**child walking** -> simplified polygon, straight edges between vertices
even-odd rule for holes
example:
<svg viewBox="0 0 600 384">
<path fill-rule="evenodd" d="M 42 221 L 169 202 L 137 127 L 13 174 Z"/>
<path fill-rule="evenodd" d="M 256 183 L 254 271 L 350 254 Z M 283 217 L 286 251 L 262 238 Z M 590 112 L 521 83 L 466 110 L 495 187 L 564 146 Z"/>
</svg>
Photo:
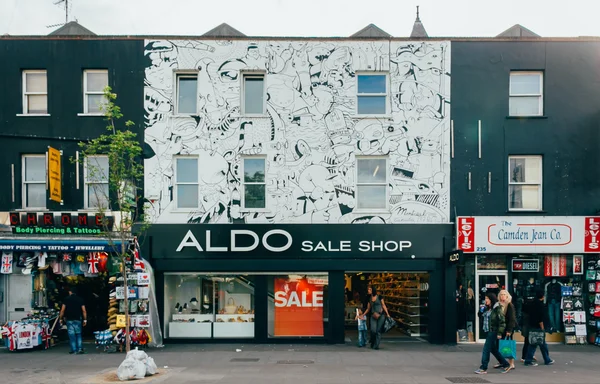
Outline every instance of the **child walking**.
<svg viewBox="0 0 600 384">
<path fill-rule="evenodd" d="M 355 320 L 359 321 L 358 322 L 358 347 L 363 347 L 366 345 L 367 339 L 367 329 L 366 318 L 362 310 L 357 308 L 357 312 Z"/>
</svg>

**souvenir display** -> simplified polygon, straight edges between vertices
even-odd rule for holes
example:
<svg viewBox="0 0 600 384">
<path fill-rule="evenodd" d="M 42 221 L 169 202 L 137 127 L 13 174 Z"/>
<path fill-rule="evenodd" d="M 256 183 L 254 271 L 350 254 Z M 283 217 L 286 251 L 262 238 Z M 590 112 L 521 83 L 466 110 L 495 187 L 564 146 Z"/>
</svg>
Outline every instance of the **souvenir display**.
<svg viewBox="0 0 600 384">
<path fill-rule="evenodd" d="M 586 322 L 587 340 L 591 343 L 600 346 L 600 257 L 596 255 L 588 255 L 587 265 L 586 274 L 585 272 L 587 291 L 585 294 L 588 298 L 581 301 L 589 306 L 589 310 L 582 309 L 584 316 L 588 318 Z M 582 336 L 578 332 L 576 336 Z M 579 331 L 583 333 L 583 328 Z"/>
<path fill-rule="evenodd" d="M 586 317 L 583 308 L 583 301 L 581 297 L 583 293 L 582 286 L 582 282 L 577 280 L 569 279 L 569 281 L 564 283 L 553 280 L 549 286 L 553 284 L 560 284 L 560 290 L 562 297 L 561 304 L 561 308 L 563 312 L 562 316 L 562 320 L 564 328 L 565 338 L 565 344 L 586 344 L 587 335 L 586 326 Z"/>
</svg>

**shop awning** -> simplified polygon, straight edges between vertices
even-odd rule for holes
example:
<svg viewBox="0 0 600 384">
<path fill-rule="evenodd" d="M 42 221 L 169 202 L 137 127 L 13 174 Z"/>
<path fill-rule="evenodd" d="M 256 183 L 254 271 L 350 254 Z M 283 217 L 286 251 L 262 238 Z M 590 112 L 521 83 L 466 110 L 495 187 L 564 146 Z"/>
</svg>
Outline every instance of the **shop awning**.
<svg viewBox="0 0 600 384">
<path fill-rule="evenodd" d="M 59 238 L 22 238 L 9 237 L 5 238 L 0 238 L 0 251 L 33 252 L 39 251 L 52 252 L 119 252 L 121 248 L 120 244 L 114 244 L 107 239 L 97 238 L 89 239 L 91 238 L 67 238 L 63 237 Z"/>
</svg>

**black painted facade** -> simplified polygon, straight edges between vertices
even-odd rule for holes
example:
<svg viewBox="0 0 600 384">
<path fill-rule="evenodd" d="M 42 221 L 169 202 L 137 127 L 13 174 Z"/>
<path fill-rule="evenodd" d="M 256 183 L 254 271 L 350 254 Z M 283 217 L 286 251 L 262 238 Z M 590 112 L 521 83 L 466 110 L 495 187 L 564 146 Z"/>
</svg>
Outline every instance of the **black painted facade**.
<svg viewBox="0 0 600 384">
<path fill-rule="evenodd" d="M 143 138 L 143 71 L 143 40 L 130 40 L 83 38 L 15 38 L 7 37 L 0 39 L 0 71 L 4 74 L 0 79 L 2 94 L 0 98 L 0 141 L 2 145 L 0 160 L 4 182 L 0 186 L 0 211 L 12 211 L 23 208 L 21 194 L 21 156 L 27 154 L 44 154 L 49 146 L 63 151 L 63 205 L 47 200 L 47 208 L 51 211 L 70 211 L 82 209 L 84 205 L 83 172 L 80 165 L 79 189 L 76 189 L 75 165 L 69 159 L 75 156 L 79 142 L 105 133 L 107 123 L 102 116 L 77 116 L 83 112 L 83 71 L 89 69 L 107 69 L 109 84 L 118 95 L 117 103 L 125 116 L 120 121 L 132 120 L 135 124 L 134 128 L 139 134 L 140 142 Z M 23 113 L 22 70 L 47 70 L 48 116 L 17 116 Z M 14 164 L 14 201 L 13 203 L 10 164 Z"/>
<path fill-rule="evenodd" d="M 514 215 L 575 216 L 596 215 L 600 208 L 600 180 L 598 176 L 600 133 L 600 72 L 598 65 L 600 54 L 600 42 L 596 41 L 487 41 L 452 41 L 452 100 L 451 111 L 454 128 L 454 156 L 451 160 L 451 182 L 452 216 L 497 216 Z M 508 210 L 508 159 L 509 155 L 541 155 L 543 159 L 543 203 L 541 211 L 513 212 Z M 510 71 L 544 71 L 544 111 L 542 117 L 522 118 L 509 118 L 509 81 Z M 481 120 L 481 159 L 479 156 L 478 120 Z M 471 190 L 468 183 L 468 172 L 471 172 Z M 488 179 L 491 171 L 491 189 Z"/>
</svg>

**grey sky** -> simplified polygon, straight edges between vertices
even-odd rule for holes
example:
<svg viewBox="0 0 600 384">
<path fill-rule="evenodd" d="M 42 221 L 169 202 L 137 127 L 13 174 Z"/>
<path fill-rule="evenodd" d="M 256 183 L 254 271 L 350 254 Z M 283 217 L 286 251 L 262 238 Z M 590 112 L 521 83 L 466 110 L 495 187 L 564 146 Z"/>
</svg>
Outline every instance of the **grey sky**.
<svg viewBox="0 0 600 384">
<path fill-rule="evenodd" d="M 89 0 L 71 0 L 71 20 L 75 18 L 83 25 L 99 35 L 199 35 L 224 22 L 250 36 L 348 36 L 372 22 L 395 37 L 409 36 L 415 17 L 415 6 L 420 5 L 422 22 L 430 36 L 493 36 L 518 23 L 545 37 L 580 36 L 600 36 L 600 24 L 597 20 L 600 9 L 600 0 L 407 0 L 297 0 Z M 54 4 L 58 0 L 0 0 L 0 34 L 23 35 L 45 35 L 55 29 L 46 26 L 64 22 L 64 9 Z"/>
</svg>

